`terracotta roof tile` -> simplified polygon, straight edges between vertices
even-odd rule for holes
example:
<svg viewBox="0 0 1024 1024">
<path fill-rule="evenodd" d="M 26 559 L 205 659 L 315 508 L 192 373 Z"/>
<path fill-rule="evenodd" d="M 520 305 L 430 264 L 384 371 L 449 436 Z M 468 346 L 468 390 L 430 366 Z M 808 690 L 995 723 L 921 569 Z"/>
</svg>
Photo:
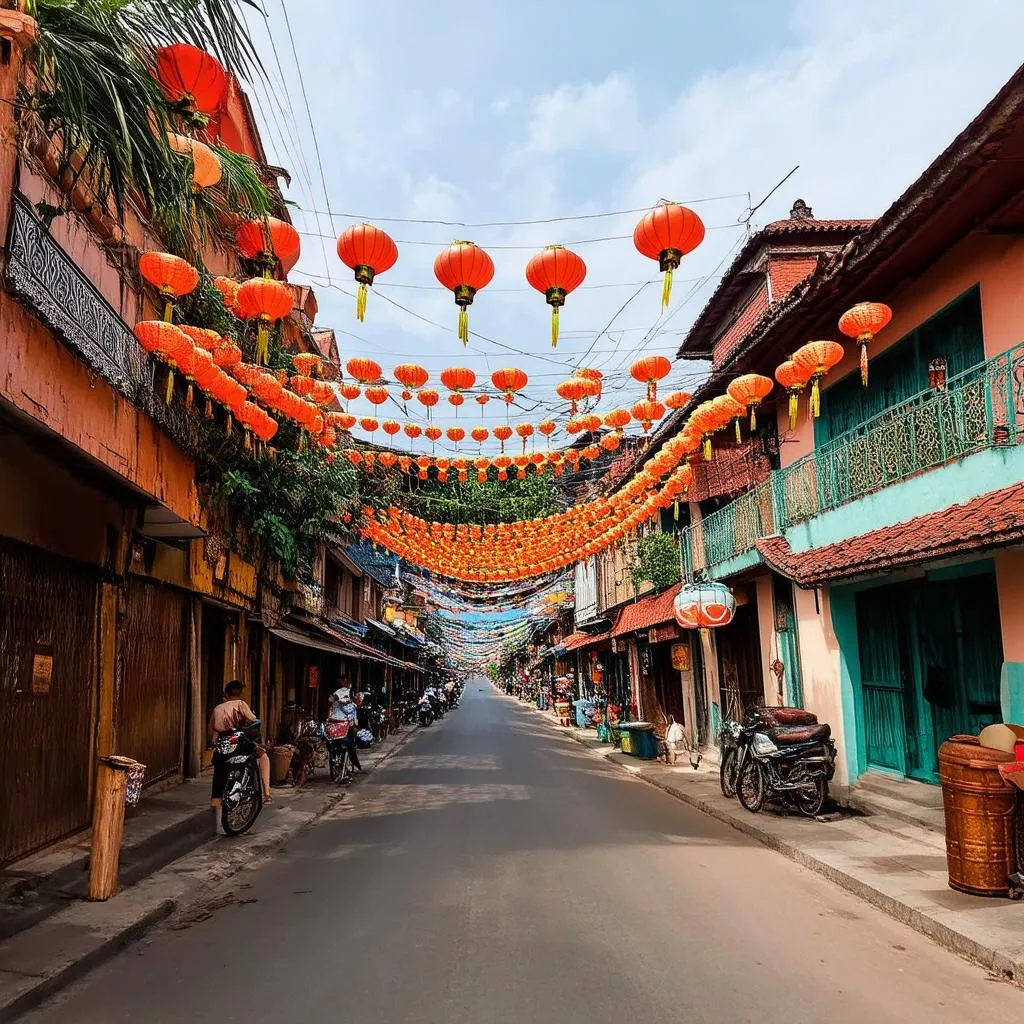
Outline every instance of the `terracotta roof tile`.
<svg viewBox="0 0 1024 1024">
<path fill-rule="evenodd" d="M 876 530 L 851 539 L 797 553 L 793 552 L 785 538 L 778 536 L 759 539 L 755 544 L 768 565 L 805 588 L 826 582 L 887 571 L 968 552 L 1000 546 L 1024 539 L 1024 483 L 1018 483 L 961 504 L 902 523 Z"/>
<path fill-rule="evenodd" d="M 674 618 L 673 602 L 679 591 L 682 584 L 678 584 L 659 594 L 651 595 L 624 606 L 621 610 L 612 631 L 612 636 L 619 636 L 670 621 Z"/>
</svg>

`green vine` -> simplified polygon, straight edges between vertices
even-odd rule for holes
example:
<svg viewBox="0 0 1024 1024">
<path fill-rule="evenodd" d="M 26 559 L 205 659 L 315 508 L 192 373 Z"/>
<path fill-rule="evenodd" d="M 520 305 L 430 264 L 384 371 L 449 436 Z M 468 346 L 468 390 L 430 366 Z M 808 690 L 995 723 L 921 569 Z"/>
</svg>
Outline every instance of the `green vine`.
<svg viewBox="0 0 1024 1024">
<path fill-rule="evenodd" d="M 637 543 L 637 559 L 631 569 L 631 574 L 635 590 L 639 590 L 644 581 L 650 581 L 656 590 L 661 590 L 679 582 L 681 577 L 679 548 L 677 540 L 670 535 L 658 532 L 643 538 Z"/>
</svg>

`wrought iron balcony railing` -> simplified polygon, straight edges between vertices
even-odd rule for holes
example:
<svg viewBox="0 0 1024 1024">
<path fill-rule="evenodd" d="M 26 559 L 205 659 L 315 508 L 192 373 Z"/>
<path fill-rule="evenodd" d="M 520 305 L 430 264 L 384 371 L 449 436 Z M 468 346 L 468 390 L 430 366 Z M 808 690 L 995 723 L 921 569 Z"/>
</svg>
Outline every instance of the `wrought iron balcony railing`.
<svg viewBox="0 0 1024 1024">
<path fill-rule="evenodd" d="M 1024 343 L 951 378 L 943 391 L 928 389 L 873 417 L 774 474 L 768 480 L 684 531 L 682 538 L 684 569 L 688 577 L 752 550 L 757 539 L 779 533 L 792 526 L 905 479 L 952 462 L 982 449 L 1020 444 L 1024 437 Z"/>
</svg>

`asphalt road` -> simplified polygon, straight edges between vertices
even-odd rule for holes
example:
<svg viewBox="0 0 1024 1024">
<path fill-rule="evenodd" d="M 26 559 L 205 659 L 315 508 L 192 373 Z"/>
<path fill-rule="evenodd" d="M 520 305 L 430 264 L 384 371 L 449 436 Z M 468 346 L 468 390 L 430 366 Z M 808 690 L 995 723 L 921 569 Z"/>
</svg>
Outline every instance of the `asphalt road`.
<svg viewBox="0 0 1024 1024">
<path fill-rule="evenodd" d="M 725 826 L 629 776 L 549 728 L 483 683 L 469 685 L 463 707 L 421 734 L 354 791 L 338 810 L 291 844 L 284 854 L 232 880 L 201 914 L 155 933 L 28 1018 L 36 1024 L 143 1022 L 355 1022 L 359 1024 L 518 1024 L 630 1022 L 829 1024 L 1024 1019 L 1024 992 L 994 979 L 830 884 Z"/>
</svg>

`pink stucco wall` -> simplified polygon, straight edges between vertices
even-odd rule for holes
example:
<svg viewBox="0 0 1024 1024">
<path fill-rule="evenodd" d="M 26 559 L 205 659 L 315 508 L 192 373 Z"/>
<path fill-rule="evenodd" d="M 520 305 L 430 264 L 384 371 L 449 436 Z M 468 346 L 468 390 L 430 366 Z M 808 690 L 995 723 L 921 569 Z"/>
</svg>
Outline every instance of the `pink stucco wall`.
<svg viewBox="0 0 1024 1024">
<path fill-rule="evenodd" d="M 851 303 L 865 299 L 887 302 L 894 310 L 893 320 L 871 345 L 869 355 L 878 355 L 976 284 L 980 284 L 985 353 L 987 357 L 996 356 L 1024 339 L 1024 238 L 977 232 L 962 240 L 919 277 L 888 295 L 850 296 Z M 780 460 L 784 467 L 814 449 L 814 430 L 806 415 L 806 396 L 801 401 L 799 422 L 795 431 L 789 431 L 784 393 L 776 402 L 780 439 Z M 844 342 L 847 352 L 843 362 L 831 372 L 830 379 L 837 381 L 856 368 L 859 362 L 859 349 L 855 342 L 840 335 L 837 329 L 835 338 Z"/>
</svg>

